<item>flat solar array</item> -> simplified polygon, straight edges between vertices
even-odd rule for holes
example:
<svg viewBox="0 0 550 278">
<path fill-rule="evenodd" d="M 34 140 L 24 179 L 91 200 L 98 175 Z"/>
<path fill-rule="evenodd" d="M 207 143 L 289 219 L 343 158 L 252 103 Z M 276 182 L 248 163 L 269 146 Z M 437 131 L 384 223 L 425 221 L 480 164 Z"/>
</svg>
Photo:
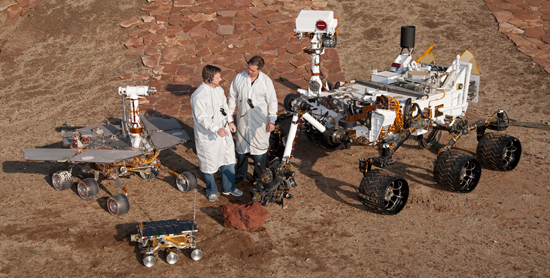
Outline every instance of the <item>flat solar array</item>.
<svg viewBox="0 0 550 278">
<path fill-rule="evenodd" d="M 23 152 L 25 160 L 44 161 L 55 161 L 62 162 L 67 161 L 79 151 L 78 149 L 56 149 L 38 148 L 33 149 L 24 149 Z"/>
<path fill-rule="evenodd" d="M 107 163 L 116 162 L 127 159 L 140 156 L 147 153 L 137 150 L 114 150 L 92 149 L 85 149 L 81 153 L 70 158 L 69 162 L 80 162 L 103 163 Z"/>
<path fill-rule="evenodd" d="M 181 220 L 173 219 L 171 220 L 154 221 L 148 222 L 143 222 L 143 227 L 141 227 L 141 236 L 145 237 L 167 235 L 174 235 L 181 234 L 185 232 L 196 232 L 197 228 L 193 221 L 187 220 Z"/>
<path fill-rule="evenodd" d="M 183 128 L 177 119 L 173 118 L 167 118 L 169 119 L 158 117 L 141 116 L 140 119 L 144 126 L 147 131 L 156 131 L 161 130 L 165 131 L 177 129 L 181 129 Z"/>
<path fill-rule="evenodd" d="M 51 149 L 47 148 L 35 149 L 27 149 L 23 150 L 24 156 L 26 160 L 42 161 L 51 161 L 64 162 L 68 161 L 74 163 L 84 162 L 93 163 L 108 163 L 117 162 L 146 154 L 148 153 L 132 148 L 129 137 L 124 138 L 120 127 L 112 125 L 94 125 L 74 130 L 82 136 L 82 143 L 86 149 Z M 173 118 L 168 119 L 159 117 L 140 117 L 150 137 L 150 142 L 156 149 L 161 150 L 181 144 L 190 141 L 191 139 L 178 120 Z M 67 147 L 73 144 L 73 132 L 65 132 L 63 140 L 63 145 Z M 103 134 L 98 134 L 97 130 L 101 130 Z M 77 154 L 80 150 L 81 154 Z"/>
<path fill-rule="evenodd" d="M 152 117 L 142 116 L 140 118 L 145 127 L 148 132 L 152 132 L 151 137 L 151 141 L 154 146 L 158 149 L 163 149 L 171 147 L 191 140 L 190 136 L 187 133 L 183 128 L 177 119 L 173 118 L 169 118 L 167 119 L 159 117 Z"/>
</svg>

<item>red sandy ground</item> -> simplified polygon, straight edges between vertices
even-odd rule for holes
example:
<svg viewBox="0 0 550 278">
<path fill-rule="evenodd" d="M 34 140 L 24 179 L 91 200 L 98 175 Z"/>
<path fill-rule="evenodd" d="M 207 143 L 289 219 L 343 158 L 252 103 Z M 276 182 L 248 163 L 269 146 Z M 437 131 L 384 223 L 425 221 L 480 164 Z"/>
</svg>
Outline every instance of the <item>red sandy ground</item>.
<svg viewBox="0 0 550 278">
<path fill-rule="evenodd" d="M 0 55 L 0 147 L 1 172 L 0 219 L 0 277 L 137 276 L 264 276 L 317 277 L 321 276 L 502 277 L 546 277 L 550 275 L 549 170 L 550 142 L 547 129 L 512 126 L 505 132 L 522 140 L 524 152 L 518 167 L 510 172 L 483 171 L 479 186 L 470 194 L 456 194 L 439 189 L 432 177 L 434 150 L 421 150 L 414 141 L 409 141 L 393 156 L 398 163 L 387 170 L 398 173 L 409 181 L 411 189 L 409 203 L 397 216 L 382 216 L 365 211 L 357 199 L 357 187 L 361 179 L 357 166 L 357 158 L 377 156 L 377 150 L 360 146 L 332 151 L 316 148 L 301 134 L 292 164 L 297 173 L 298 188 L 293 191 L 295 198 L 280 206 L 269 207 L 270 216 L 261 230 L 253 233 L 224 228 L 220 207 L 231 203 L 242 204 L 250 202 L 250 197 L 221 197 L 220 202 L 212 204 L 204 198 L 204 183 L 200 180 L 197 198 L 198 245 L 204 250 L 204 258 L 196 262 L 181 254 L 178 264 L 169 265 L 161 260 L 152 268 L 144 268 L 135 246 L 128 241 L 136 222 L 177 218 L 190 219 L 193 214 L 193 193 L 181 194 L 174 186 L 174 178 L 168 175 L 147 183 L 136 176 L 123 180 L 129 189 L 132 210 L 122 217 L 112 217 L 105 211 L 106 198 L 121 191 L 111 181 L 102 181 L 100 194 L 96 200 L 81 200 L 73 190 L 57 192 L 50 186 L 50 175 L 66 165 L 23 161 L 21 149 L 37 147 L 60 147 L 60 128 L 64 123 L 80 126 L 97 124 L 110 117 L 121 118 L 120 99 L 116 94 L 117 87 L 138 84 L 116 77 L 142 67 L 139 58 L 126 55 L 127 29 L 120 28 L 119 23 L 142 13 L 143 1 L 43 1 L 3 39 Z M 505 109 L 512 120 L 541 124 L 549 121 L 548 73 L 515 47 L 512 41 L 498 31 L 498 24 L 482 0 L 414 1 L 329 1 L 329 6 L 341 20 L 338 51 L 347 79 L 368 79 L 371 67 L 385 70 L 399 52 L 399 26 L 417 25 L 415 56 L 434 43 L 437 63 L 445 65 L 467 48 L 475 54 L 482 73 L 482 90 L 479 103 L 470 105 L 468 116 L 474 118 L 489 116 L 498 108 Z M 176 172 L 197 171 L 198 162 L 191 143 L 162 152 L 161 161 Z M 470 134 L 455 146 L 460 152 L 475 153 L 476 138 Z M 192 123 L 182 118 L 190 133 Z M 246 183 L 239 186 L 246 191 L 252 187 Z"/>
</svg>

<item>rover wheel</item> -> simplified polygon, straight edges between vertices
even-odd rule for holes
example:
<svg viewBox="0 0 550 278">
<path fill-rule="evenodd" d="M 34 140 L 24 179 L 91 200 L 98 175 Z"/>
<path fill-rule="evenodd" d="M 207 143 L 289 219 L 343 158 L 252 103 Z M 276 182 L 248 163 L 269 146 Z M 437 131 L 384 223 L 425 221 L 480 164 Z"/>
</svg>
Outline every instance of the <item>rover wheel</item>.
<svg viewBox="0 0 550 278">
<path fill-rule="evenodd" d="M 52 185 L 54 189 L 58 191 L 62 191 L 71 188 L 73 181 L 72 176 L 70 172 L 65 170 L 55 172 L 52 176 Z"/>
<path fill-rule="evenodd" d="M 440 141 L 442 137 L 442 133 L 441 130 L 432 129 L 426 136 L 426 134 L 418 136 L 417 138 L 419 146 L 424 149 L 427 149 L 435 145 L 439 144 Z"/>
<path fill-rule="evenodd" d="M 521 142 L 516 138 L 508 135 L 495 133 L 487 133 L 479 141 L 476 152 L 480 163 L 483 166 L 490 169 L 502 171 L 509 171 L 514 169 L 519 162 L 522 151 Z"/>
<path fill-rule="evenodd" d="M 173 264 L 177 263 L 177 262 L 179 258 L 176 252 L 172 251 L 165 251 L 166 256 L 165 257 L 166 262 L 169 264 Z"/>
<path fill-rule="evenodd" d="M 270 133 L 269 143 L 268 156 L 268 161 L 270 161 L 277 157 L 280 158 L 284 155 L 285 147 L 287 136 L 286 132 L 278 127 L 275 128 L 277 129 Z"/>
<path fill-rule="evenodd" d="M 438 156 L 434 166 L 434 179 L 439 185 L 450 191 L 464 193 L 471 192 L 477 185 L 480 179 L 481 173 L 481 167 L 479 161 L 474 157 L 468 154 L 452 151 L 445 151 Z"/>
<path fill-rule="evenodd" d="M 203 253 L 201 249 L 199 248 L 194 249 L 191 253 L 191 258 L 196 261 L 200 260 L 203 256 Z"/>
<path fill-rule="evenodd" d="M 88 178 L 81 180 L 77 185 L 77 192 L 79 196 L 83 199 L 91 199 L 95 197 L 99 194 L 99 188 L 98 184 L 96 180 L 92 178 Z"/>
<path fill-rule="evenodd" d="M 299 94 L 291 93 L 286 95 L 284 100 L 283 103 L 284 108 L 288 111 L 293 111 L 292 103 L 296 98 L 300 98 L 300 96 Z"/>
<path fill-rule="evenodd" d="M 151 267 L 155 265 L 156 263 L 156 259 L 154 255 L 145 255 L 143 258 L 143 262 L 144 266 L 149 267 Z"/>
<path fill-rule="evenodd" d="M 120 216 L 125 214 L 129 211 L 130 207 L 130 204 L 127 196 L 123 194 L 116 194 L 109 198 L 107 202 L 107 207 L 110 214 L 114 216 Z"/>
<path fill-rule="evenodd" d="M 195 189 L 197 186 L 197 180 L 195 176 L 192 172 L 187 171 L 183 173 L 176 178 L 176 185 L 178 189 L 182 192 L 188 192 Z"/>
<path fill-rule="evenodd" d="M 140 177 L 145 180 L 152 180 L 156 178 L 158 176 L 159 172 L 158 170 L 154 169 L 153 169 L 149 172 L 139 172 Z"/>
<path fill-rule="evenodd" d="M 304 125 L 306 129 L 306 135 L 309 140 L 313 143 L 325 148 L 332 149 L 334 149 L 341 145 L 338 143 L 328 142 L 325 138 L 323 133 L 322 133 L 310 124 L 306 122 L 305 121 Z"/>
<path fill-rule="evenodd" d="M 396 214 L 402 210 L 406 204 L 409 194 L 409 187 L 407 182 L 403 177 L 376 169 L 367 172 L 363 178 L 359 186 L 359 193 L 362 204 L 366 206 L 368 210 L 379 214 L 392 215 Z"/>
</svg>

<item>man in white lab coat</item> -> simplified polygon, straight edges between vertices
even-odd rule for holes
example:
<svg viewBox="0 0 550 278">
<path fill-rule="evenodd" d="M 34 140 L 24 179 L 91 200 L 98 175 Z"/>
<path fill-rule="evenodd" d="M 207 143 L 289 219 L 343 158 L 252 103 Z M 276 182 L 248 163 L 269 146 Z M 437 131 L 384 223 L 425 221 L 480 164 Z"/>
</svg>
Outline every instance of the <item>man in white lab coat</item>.
<svg viewBox="0 0 550 278">
<path fill-rule="evenodd" d="M 203 67 L 202 74 L 203 82 L 195 91 L 191 97 L 191 102 L 193 117 L 195 144 L 200 169 L 203 174 L 206 185 L 206 195 L 209 201 L 214 202 L 218 201 L 217 193 L 218 191 L 214 178 L 214 174 L 221 169 L 223 194 L 226 195 L 241 196 L 243 192 L 235 187 L 235 146 L 230 132 L 235 132 L 236 128 L 233 122 L 232 116 L 229 111 L 223 89 L 219 85 L 221 78 L 221 72 L 220 68 L 210 65 Z"/>
<path fill-rule="evenodd" d="M 254 162 L 254 181 L 261 181 L 261 173 L 260 169 L 265 169 L 270 134 L 275 128 L 275 122 L 277 118 L 277 112 L 278 104 L 276 94 L 272 80 L 265 74 L 261 71 L 265 63 L 262 57 L 258 56 L 254 56 L 247 63 L 247 69 L 236 76 L 232 82 L 230 89 L 228 102 L 230 114 L 237 108 L 236 119 L 237 126 L 236 141 L 237 163 L 236 184 L 246 178 L 248 166 L 248 154 L 252 155 Z"/>
</svg>

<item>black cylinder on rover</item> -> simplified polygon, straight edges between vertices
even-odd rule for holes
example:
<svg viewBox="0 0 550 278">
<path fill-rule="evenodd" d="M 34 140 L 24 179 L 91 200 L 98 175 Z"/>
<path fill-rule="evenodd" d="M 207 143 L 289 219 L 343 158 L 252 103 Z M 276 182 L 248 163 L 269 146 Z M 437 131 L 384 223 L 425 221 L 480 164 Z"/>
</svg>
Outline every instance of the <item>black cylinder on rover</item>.
<svg viewBox="0 0 550 278">
<path fill-rule="evenodd" d="M 415 42 L 415 26 L 402 26 L 401 29 L 401 48 L 414 48 Z"/>
</svg>

